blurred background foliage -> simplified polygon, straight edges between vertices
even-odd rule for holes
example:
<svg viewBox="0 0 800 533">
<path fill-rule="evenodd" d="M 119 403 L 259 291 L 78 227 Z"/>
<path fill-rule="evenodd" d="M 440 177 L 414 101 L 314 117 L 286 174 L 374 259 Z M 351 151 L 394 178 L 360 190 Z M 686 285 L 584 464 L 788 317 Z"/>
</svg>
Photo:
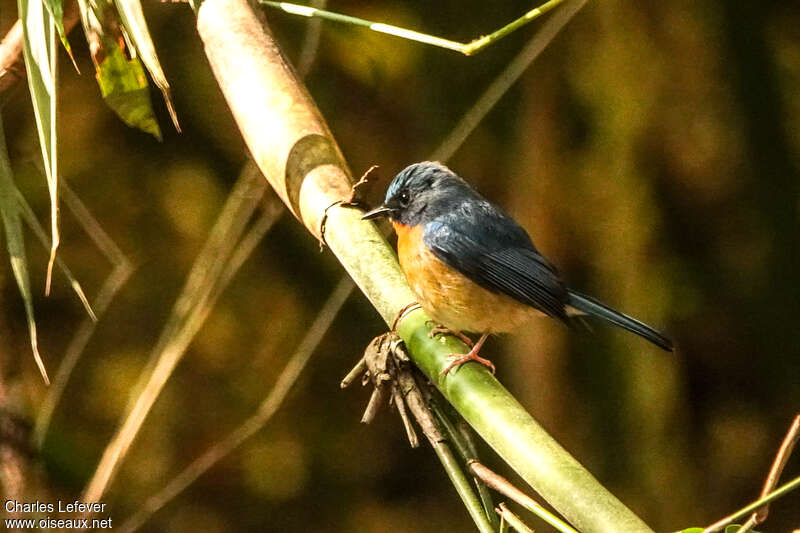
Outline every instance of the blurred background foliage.
<svg viewBox="0 0 800 533">
<path fill-rule="evenodd" d="M 708 523 L 756 497 L 784 431 L 800 405 L 800 157 L 800 4 L 793 2 L 607 1 L 590 2 L 499 103 L 448 164 L 516 217 L 571 284 L 671 333 L 678 349 L 669 355 L 619 330 L 571 331 L 549 320 L 536 321 L 519 333 L 489 343 L 485 351 L 498 365 L 498 376 L 545 427 L 607 486 L 658 531 Z M 144 8 L 184 131 L 175 133 L 156 91 L 152 91 L 164 141 L 127 127 L 102 103 L 83 35 L 75 30 L 70 39 L 82 75 L 77 75 L 62 51 L 60 89 L 60 173 L 137 268 L 101 321 L 65 392 L 42 451 L 41 472 L 49 495 L 71 498 L 80 494 L 115 428 L 186 275 L 247 156 L 243 143 L 211 74 L 188 5 L 149 3 Z M 386 328 L 362 296 L 351 297 L 283 407 L 268 426 L 151 519 L 147 531 L 469 531 L 473 526 L 430 449 L 410 450 L 396 417 L 383 414 L 371 428 L 357 423 L 368 394 L 337 385 L 371 338 Z M 115 521 L 121 521 L 191 461 L 255 410 L 343 271 L 291 217 L 284 215 L 221 298 L 158 401 L 105 500 Z M 381 188 L 403 166 L 427 157 L 486 87 L 534 33 L 540 21 L 471 58 L 340 25 L 323 23 L 320 49 L 307 83 L 356 175 L 378 163 Z M 466 41 L 495 29 L 531 8 L 530 2 L 362 2 L 329 1 L 328 9 Z M 31 358 L 23 309 L 7 260 L 0 262 L 0 352 L 5 378 L 25 400 L 9 407 L 33 418 L 46 392 Z M 47 251 L 30 236 L 27 243 L 43 357 L 52 376 L 84 312 L 61 274 L 56 274 L 52 297 L 43 297 Z M 50 210 L 27 88 L 22 83 L 2 112 L 17 183 L 44 222 Z M 61 254 L 92 298 L 112 267 L 63 206 Z M 307 20 L 266 12 L 288 57 L 297 59 Z M 800 524 L 796 493 L 774 505 L 764 531 L 786 531 Z M 0 29 L 5 32 L 16 17 L 13 1 L 1 0 Z M 486 462 L 511 475 L 485 450 Z M 785 476 L 800 473 L 795 457 Z"/>
</svg>

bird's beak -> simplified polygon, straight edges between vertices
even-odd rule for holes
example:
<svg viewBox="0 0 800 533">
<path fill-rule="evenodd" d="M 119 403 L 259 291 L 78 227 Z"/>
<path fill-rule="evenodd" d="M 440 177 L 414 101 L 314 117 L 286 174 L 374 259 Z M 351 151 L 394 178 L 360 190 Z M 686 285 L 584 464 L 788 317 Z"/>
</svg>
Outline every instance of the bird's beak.
<svg viewBox="0 0 800 533">
<path fill-rule="evenodd" d="M 382 205 L 366 213 L 362 216 L 362 220 L 367 220 L 387 216 L 395 210 L 385 205 Z"/>
</svg>

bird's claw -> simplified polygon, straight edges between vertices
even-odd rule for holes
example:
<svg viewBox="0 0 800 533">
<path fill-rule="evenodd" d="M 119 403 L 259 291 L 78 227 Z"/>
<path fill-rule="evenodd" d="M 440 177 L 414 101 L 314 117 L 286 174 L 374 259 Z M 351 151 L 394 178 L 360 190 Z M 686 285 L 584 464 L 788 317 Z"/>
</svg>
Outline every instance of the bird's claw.
<svg viewBox="0 0 800 533">
<path fill-rule="evenodd" d="M 474 346 L 474 342 L 470 338 L 460 331 L 455 330 L 442 326 L 435 326 L 430 330 L 429 334 L 429 338 L 433 338 L 437 335 L 451 335 L 455 336 L 471 348 Z"/>
<path fill-rule="evenodd" d="M 489 360 L 481 357 L 471 351 L 466 354 L 451 354 L 447 356 L 450 360 L 448 365 L 441 373 L 442 376 L 448 374 L 451 369 L 469 361 L 474 361 L 484 366 L 490 370 L 493 375 L 495 374 L 495 365 Z"/>
</svg>

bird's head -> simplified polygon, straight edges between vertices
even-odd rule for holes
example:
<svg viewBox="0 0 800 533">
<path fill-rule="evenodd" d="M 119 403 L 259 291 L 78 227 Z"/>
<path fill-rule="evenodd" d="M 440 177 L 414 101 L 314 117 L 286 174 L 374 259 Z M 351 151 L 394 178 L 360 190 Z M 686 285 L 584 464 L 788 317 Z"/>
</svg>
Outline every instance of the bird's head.
<svg viewBox="0 0 800 533">
<path fill-rule="evenodd" d="M 465 190 L 470 190 L 464 181 L 448 168 L 440 163 L 427 161 L 410 165 L 397 174 L 388 187 L 383 204 L 363 215 L 362 219 L 371 219 L 387 216 L 394 222 L 407 226 L 417 226 L 435 218 L 444 212 L 459 200 Z"/>
</svg>

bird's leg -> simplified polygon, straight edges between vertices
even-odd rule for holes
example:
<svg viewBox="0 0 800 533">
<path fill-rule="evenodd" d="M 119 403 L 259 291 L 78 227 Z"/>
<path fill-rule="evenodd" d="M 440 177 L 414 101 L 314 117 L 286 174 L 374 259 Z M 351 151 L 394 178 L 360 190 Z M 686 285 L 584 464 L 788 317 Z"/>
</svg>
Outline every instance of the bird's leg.
<svg viewBox="0 0 800 533">
<path fill-rule="evenodd" d="M 433 327 L 429 333 L 429 337 L 432 338 L 437 335 L 451 335 L 455 336 L 470 347 L 470 348 L 474 346 L 474 342 L 466 335 L 460 331 L 451 329 L 440 325 L 436 325 L 438 326 Z"/>
<path fill-rule="evenodd" d="M 486 367 L 494 374 L 495 372 L 495 367 L 493 363 L 487 359 L 477 356 L 483 344 L 488 337 L 490 333 L 484 333 L 467 354 L 450 354 L 449 357 L 451 360 L 447 367 L 440 373 L 445 376 L 451 369 L 464 363 L 470 361 L 475 361 Z"/>
</svg>

